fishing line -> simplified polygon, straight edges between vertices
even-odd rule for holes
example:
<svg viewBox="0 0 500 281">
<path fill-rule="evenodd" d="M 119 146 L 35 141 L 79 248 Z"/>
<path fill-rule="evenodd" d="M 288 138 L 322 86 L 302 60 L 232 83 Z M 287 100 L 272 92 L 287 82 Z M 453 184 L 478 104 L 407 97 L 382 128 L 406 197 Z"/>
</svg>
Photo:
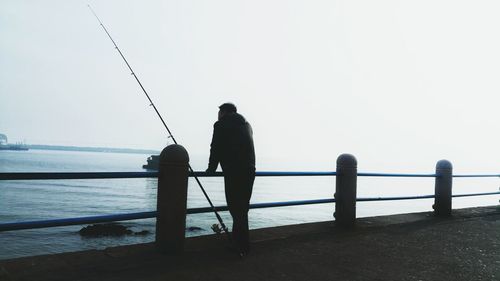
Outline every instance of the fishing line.
<svg viewBox="0 0 500 281">
<path fill-rule="evenodd" d="M 121 51 L 100 19 L 94 11 L 90 5 L 87 5 L 96 18 L 103 29 L 113 44 L 123 60 L 129 69 L 145 95 L 149 101 L 151 106 L 152 106 L 168 133 L 170 138 L 172 139 L 175 144 L 178 144 L 163 118 L 145 89 L 139 79 L 126 59 Z M 208 195 L 202 185 L 200 181 L 196 175 L 193 175 L 196 181 L 208 202 L 212 210 L 216 216 L 223 230 L 226 234 L 229 239 L 230 235 L 228 230 L 222 219 L 218 213 Z M 189 170 L 192 174 L 194 172 L 190 164 L 188 163 Z"/>
</svg>

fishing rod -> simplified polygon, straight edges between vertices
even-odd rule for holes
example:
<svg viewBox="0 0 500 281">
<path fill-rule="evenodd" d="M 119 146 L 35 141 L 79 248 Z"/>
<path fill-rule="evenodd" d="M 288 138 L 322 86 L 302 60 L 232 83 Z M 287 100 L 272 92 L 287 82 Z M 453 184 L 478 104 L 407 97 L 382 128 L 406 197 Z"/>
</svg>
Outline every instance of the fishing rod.
<svg viewBox="0 0 500 281">
<path fill-rule="evenodd" d="M 145 95 L 149 101 L 151 105 L 167 131 L 169 136 L 175 144 L 178 144 L 163 118 L 145 89 L 139 79 L 126 59 L 121 51 L 100 19 L 90 5 L 87 5 L 96 18 L 103 29 L 113 44 L 123 60 L 129 69 Z M 212 210 L 216 216 L 223 230 L 226 234 L 229 239 L 230 235 L 228 229 L 221 218 L 201 183 L 197 176 L 193 174 L 194 177 L 202 192 L 210 205 Z M 190 164 L 188 163 L 189 170 L 192 174 L 194 172 Z"/>
</svg>

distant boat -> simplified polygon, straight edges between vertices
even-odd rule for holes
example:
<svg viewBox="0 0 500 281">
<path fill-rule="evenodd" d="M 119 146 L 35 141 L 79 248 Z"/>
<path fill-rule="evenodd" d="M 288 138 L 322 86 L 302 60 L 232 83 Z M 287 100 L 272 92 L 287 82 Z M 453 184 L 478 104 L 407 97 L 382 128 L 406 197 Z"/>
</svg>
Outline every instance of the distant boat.
<svg viewBox="0 0 500 281">
<path fill-rule="evenodd" d="M 29 150 L 28 146 L 23 143 L 17 142 L 19 143 L 13 144 L 8 144 L 8 140 L 6 135 L 4 134 L 0 134 L 0 150 L 10 150 L 25 151 Z"/>
<path fill-rule="evenodd" d="M 15 144 L 4 144 L 0 145 L 0 150 L 12 150 L 21 151 L 25 151 L 29 150 L 29 147 L 26 145 L 21 143 L 17 143 Z"/>
<path fill-rule="evenodd" d="M 159 168 L 159 155 L 151 155 L 147 160 L 147 164 L 143 165 L 143 169 L 150 170 L 158 170 Z"/>
</svg>

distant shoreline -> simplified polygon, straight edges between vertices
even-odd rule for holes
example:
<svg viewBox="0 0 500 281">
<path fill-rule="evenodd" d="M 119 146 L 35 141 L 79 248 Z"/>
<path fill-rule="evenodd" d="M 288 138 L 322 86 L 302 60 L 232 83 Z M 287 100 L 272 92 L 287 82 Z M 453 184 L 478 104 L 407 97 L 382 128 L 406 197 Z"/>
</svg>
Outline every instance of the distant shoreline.
<svg viewBox="0 0 500 281">
<path fill-rule="evenodd" d="M 46 150 L 69 151 L 90 152 L 113 153 L 119 153 L 140 154 L 158 154 L 161 152 L 156 150 L 143 149 L 121 148 L 99 147 L 88 147 L 70 146 L 48 145 L 44 145 L 35 144 L 31 145 L 26 145 L 29 149 L 40 150 Z"/>
</svg>

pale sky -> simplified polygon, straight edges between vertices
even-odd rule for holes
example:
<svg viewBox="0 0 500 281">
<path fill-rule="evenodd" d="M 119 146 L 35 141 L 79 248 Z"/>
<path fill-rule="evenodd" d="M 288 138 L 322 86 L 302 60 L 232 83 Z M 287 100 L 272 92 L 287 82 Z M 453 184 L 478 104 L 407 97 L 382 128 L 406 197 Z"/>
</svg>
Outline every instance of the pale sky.
<svg viewBox="0 0 500 281">
<path fill-rule="evenodd" d="M 354 153 L 363 170 L 432 172 L 438 159 L 450 159 L 457 171 L 476 172 L 500 172 L 500 132 L 496 123 L 500 118 L 498 107 L 500 87 L 500 1 L 370 1 L 272 1 L 188 1 L 34 1 L 0 0 L 0 132 L 8 135 L 10 142 L 25 141 L 29 144 L 44 144 L 162 149 L 167 143 L 167 134 L 133 77 L 86 5 L 91 4 L 132 66 L 178 141 L 195 157 L 207 158 L 214 123 L 220 103 L 232 101 L 253 126 L 258 159 L 276 159 L 273 165 L 278 168 L 296 167 L 332 170 L 340 153 Z"/>
</svg>

